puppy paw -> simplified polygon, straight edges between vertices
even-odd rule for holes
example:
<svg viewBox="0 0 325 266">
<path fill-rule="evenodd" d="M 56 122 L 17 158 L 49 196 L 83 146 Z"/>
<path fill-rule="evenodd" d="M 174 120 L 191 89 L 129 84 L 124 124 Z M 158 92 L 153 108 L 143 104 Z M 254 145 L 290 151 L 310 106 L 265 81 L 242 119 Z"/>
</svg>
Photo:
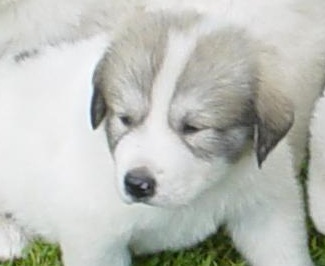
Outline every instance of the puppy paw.
<svg viewBox="0 0 325 266">
<path fill-rule="evenodd" d="M 27 244 L 28 242 L 27 238 L 24 233 L 23 233 L 21 228 L 14 224 L 14 222 L 10 219 L 8 219 L 4 217 L 0 217 L 0 261 L 11 260 L 19 258 L 21 258 L 23 254 L 23 250 Z"/>
</svg>

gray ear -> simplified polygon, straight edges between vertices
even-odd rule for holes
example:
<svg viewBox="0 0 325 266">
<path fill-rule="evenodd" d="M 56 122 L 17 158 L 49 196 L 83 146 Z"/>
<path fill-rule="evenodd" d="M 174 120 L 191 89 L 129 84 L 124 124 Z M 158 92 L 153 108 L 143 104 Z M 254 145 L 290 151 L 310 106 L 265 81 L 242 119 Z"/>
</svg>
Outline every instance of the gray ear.
<svg viewBox="0 0 325 266">
<path fill-rule="evenodd" d="M 95 85 L 94 88 L 94 90 L 91 102 L 91 124 L 93 129 L 97 129 L 97 128 L 100 124 L 104 118 L 106 114 L 107 109 L 106 105 L 105 100 L 100 89 Z"/>
<path fill-rule="evenodd" d="M 97 129 L 103 120 L 107 112 L 107 108 L 104 96 L 102 91 L 104 87 L 103 77 L 105 62 L 105 55 L 98 63 L 96 67 L 94 72 L 92 81 L 93 85 L 93 93 L 91 103 L 90 113 L 91 117 L 91 124 L 93 129 Z"/>
<path fill-rule="evenodd" d="M 294 120 L 294 110 L 292 102 L 280 92 L 274 89 L 264 88 L 260 88 L 257 93 L 255 105 L 257 117 L 257 121 L 256 123 L 257 127 L 255 133 L 255 149 L 257 157 L 259 168 L 268 155 L 272 150 L 278 143 L 287 133 L 293 124 Z"/>
</svg>

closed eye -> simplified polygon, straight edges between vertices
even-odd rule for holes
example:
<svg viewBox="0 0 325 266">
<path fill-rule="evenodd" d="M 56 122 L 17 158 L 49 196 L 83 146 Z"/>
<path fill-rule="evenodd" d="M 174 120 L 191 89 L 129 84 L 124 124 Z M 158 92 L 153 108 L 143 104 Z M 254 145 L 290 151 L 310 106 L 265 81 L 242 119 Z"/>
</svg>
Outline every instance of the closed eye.
<svg viewBox="0 0 325 266">
<path fill-rule="evenodd" d="M 188 123 L 184 123 L 182 126 L 181 131 L 184 135 L 189 135 L 194 134 L 202 130 L 203 129 L 196 126 L 192 125 Z"/>
<path fill-rule="evenodd" d="M 120 116 L 119 117 L 119 118 L 121 122 L 124 126 L 128 127 L 132 126 L 134 121 L 133 120 L 131 116 L 127 115 L 122 115 Z"/>
</svg>

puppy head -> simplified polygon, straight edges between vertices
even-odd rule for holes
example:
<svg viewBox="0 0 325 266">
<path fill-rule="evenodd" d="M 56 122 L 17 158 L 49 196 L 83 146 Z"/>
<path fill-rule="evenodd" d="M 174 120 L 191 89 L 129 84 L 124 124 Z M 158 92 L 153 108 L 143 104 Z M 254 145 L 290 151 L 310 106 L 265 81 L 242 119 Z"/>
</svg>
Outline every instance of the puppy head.
<svg viewBox="0 0 325 266">
<path fill-rule="evenodd" d="M 123 198 L 128 202 L 140 201 L 149 204 L 163 206 L 175 206 L 188 203 L 209 187 L 227 176 L 231 168 L 254 149 L 259 167 L 270 152 L 291 127 L 293 116 L 291 105 L 276 89 L 267 87 L 258 78 L 258 64 L 249 40 L 242 31 L 226 26 L 211 27 L 197 16 L 189 14 L 186 19 L 174 16 L 146 14 L 131 23 L 115 41 L 98 66 L 94 78 L 95 89 L 92 101 L 92 124 L 95 129 L 104 119 L 110 149 L 115 161 L 119 189 Z"/>
</svg>

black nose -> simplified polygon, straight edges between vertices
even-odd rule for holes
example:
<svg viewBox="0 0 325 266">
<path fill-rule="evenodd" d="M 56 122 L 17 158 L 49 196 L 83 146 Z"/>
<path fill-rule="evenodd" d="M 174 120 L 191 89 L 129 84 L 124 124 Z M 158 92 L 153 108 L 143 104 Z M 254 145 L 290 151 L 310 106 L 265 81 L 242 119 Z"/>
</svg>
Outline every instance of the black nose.
<svg viewBox="0 0 325 266">
<path fill-rule="evenodd" d="M 136 200 L 142 200 L 153 196 L 155 192 L 155 189 L 156 183 L 149 171 L 145 168 L 137 168 L 130 171 L 126 174 L 124 182 L 125 186 L 126 192 Z"/>
</svg>

